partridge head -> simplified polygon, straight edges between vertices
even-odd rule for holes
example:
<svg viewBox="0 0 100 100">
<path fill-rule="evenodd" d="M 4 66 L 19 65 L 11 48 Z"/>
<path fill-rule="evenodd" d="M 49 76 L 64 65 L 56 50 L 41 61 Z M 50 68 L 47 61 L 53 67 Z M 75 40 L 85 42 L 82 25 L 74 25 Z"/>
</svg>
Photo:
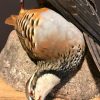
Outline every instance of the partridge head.
<svg viewBox="0 0 100 100">
<path fill-rule="evenodd" d="M 67 72 L 77 69 L 78 65 L 79 65 L 84 54 L 85 48 L 85 44 L 84 40 L 83 35 L 79 29 L 74 25 L 70 22 L 69 22 L 60 15 L 54 11 L 48 8 L 44 8 L 34 9 L 27 10 L 22 8 L 19 13 L 19 15 L 13 15 L 10 17 L 6 19 L 5 23 L 11 25 L 13 25 L 15 29 L 21 43 L 24 49 L 27 53 L 33 60 L 36 64 L 35 71 L 28 81 L 26 85 L 26 93 L 28 100 L 44 100 L 46 97 L 56 85 L 60 83 L 63 78 L 63 77 L 67 77 Z"/>
</svg>

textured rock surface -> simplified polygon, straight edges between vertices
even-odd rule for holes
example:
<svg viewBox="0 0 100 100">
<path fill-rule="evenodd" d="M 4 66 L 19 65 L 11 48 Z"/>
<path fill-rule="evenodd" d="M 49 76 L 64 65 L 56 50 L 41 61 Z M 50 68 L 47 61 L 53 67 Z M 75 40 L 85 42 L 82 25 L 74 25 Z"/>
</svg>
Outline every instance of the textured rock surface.
<svg viewBox="0 0 100 100">
<path fill-rule="evenodd" d="M 10 84 L 18 90 L 23 91 L 24 91 L 25 84 L 30 76 L 31 76 L 34 71 L 35 65 L 29 58 L 26 53 L 23 49 L 20 43 L 15 31 L 12 31 L 5 46 L 0 55 L 0 75 Z M 89 57 L 87 57 L 86 57 L 83 63 L 81 68 L 69 81 L 65 83 L 65 85 L 60 88 L 56 93 L 56 97 L 61 98 L 67 100 L 82 100 L 80 99 L 89 100 L 87 99 L 91 98 L 100 93 L 100 77 L 93 75 L 94 71 L 96 74 L 96 71 L 92 70 L 92 65 L 95 68 L 93 64 L 88 65 L 89 63 L 88 58 L 89 58 L 89 59 L 91 63 L 91 59 Z"/>
<path fill-rule="evenodd" d="M 24 90 L 25 84 L 32 73 L 34 69 L 35 65 L 34 64 L 29 58 L 26 53 L 23 49 L 17 36 L 15 32 L 16 31 L 12 31 L 8 39 L 7 43 L 2 51 L 0 55 L 0 72 L 10 84 L 19 90 Z"/>
</svg>

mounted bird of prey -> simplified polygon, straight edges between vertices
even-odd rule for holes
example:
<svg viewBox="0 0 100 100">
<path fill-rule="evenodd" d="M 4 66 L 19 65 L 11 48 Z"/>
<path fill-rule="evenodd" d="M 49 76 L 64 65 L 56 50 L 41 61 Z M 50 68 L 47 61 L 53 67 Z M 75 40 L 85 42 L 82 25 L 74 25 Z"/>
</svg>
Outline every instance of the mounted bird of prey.
<svg viewBox="0 0 100 100">
<path fill-rule="evenodd" d="M 100 19 L 97 13 L 97 8 L 94 0 L 43 0 L 44 2 L 48 2 L 55 8 L 68 20 L 78 27 L 83 33 L 88 47 L 90 52 L 97 67 L 100 72 Z"/>
</svg>

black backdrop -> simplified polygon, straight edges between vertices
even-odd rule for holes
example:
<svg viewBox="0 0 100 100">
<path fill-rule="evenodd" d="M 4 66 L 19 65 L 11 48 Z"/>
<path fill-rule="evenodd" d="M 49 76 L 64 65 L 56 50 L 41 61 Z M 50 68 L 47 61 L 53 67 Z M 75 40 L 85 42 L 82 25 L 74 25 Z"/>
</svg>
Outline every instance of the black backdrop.
<svg viewBox="0 0 100 100">
<path fill-rule="evenodd" d="M 14 28 L 4 24 L 4 20 L 9 16 L 12 14 L 17 14 L 20 8 L 19 5 L 19 0 L 0 0 L 0 51 L 1 51 L 5 44 L 8 36 L 10 32 L 10 31 Z M 38 0 L 25 0 L 25 5 L 26 3 L 25 7 L 28 8 L 38 7 L 38 6 L 36 1 Z M 100 0 L 95 0 L 98 8 L 98 13 L 100 17 L 100 6 L 99 8 L 100 4 Z"/>
</svg>

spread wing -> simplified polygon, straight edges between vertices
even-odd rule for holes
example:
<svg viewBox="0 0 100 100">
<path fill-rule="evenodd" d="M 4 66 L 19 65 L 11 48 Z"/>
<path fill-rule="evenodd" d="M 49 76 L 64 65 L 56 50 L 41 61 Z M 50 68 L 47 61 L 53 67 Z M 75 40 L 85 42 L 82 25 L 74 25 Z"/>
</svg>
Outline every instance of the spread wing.
<svg viewBox="0 0 100 100">
<path fill-rule="evenodd" d="M 91 54 L 98 69 L 100 72 L 100 20 L 97 14 L 97 10 L 96 8 L 95 1 L 93 0 L 46 0 L 50 3 L 63 15 L 66 19 L 70 21 L 77 26 L 80 30 L 84 32 L 84 36 L 88 47 Z"/>
</svg>

